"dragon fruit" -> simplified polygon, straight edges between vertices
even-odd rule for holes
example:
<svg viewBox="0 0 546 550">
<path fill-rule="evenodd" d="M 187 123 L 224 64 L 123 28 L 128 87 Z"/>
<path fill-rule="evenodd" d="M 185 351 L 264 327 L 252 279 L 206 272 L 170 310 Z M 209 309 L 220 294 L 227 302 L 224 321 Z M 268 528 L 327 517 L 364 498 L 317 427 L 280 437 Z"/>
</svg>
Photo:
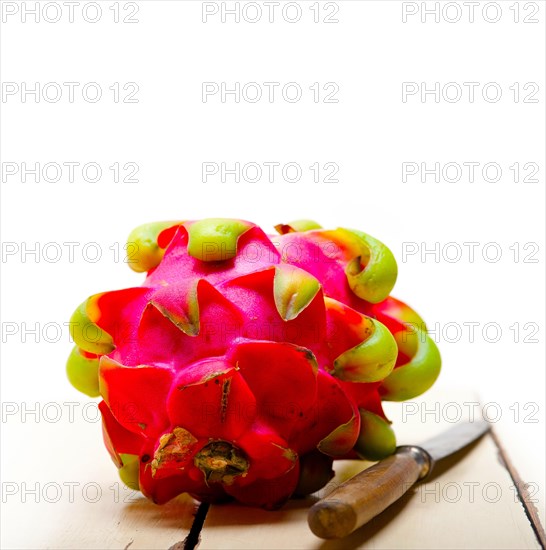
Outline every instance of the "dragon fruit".
<svg viewBox="0 0 546 550">
<path fill-rule="evenodd" d="M 104 441 L 124 483 L 161 504 L 186 491 L 200 501 L 215 502 L 233 498 L 242 503 L 271 509 L 282 505 L 291 495 L 315 492 L 330 480 L 334 458 L 359 457 L 375 461 L 395 451 L 395 435 L 382 409 L 382 400 L 407 400 L 425 391 L 435 382 L 440 370 L 440 355 L 421 318 L 405 304 L 389 296 L 398 274 L 395 259 L 387 247 L 365 233 L 348 229 L 324 230 L 312 221 L 299 221 L 277 226 L 278 236 L 267 236 L 257 225 L 241 220 L 209 219 L 198 221 L 152 223 L 135 229 L 129 237 L 130 265 L 135 272 L 148 272 L 142 286 L 95 294 L 78 307 L 69 323 L 75 346 L 67 362 L 67 374 L 74 387 L 90 396 L 100 396 Z"/>
</svg>

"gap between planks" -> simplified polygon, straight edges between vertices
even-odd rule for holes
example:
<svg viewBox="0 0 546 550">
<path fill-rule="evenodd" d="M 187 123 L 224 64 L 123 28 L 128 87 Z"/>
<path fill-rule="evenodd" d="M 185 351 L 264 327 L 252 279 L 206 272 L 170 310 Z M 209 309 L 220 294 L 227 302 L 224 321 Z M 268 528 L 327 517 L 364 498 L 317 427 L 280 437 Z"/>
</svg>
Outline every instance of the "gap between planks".
<svg viewBox="0 0 546 550">
<path fill-rule="evenodd" d="M 208 512 L 211 504 L 205 503 L 200 503 L 197 508 L 191 528 L 186 538 L 182 541 L 176 543 L 167 550 L 193 550 L 198 547 L 200 540 L 200 535 Z"/>
<path fill-rule="evenodd" d="M 546 548 L 546 535 L 535 506 L 528 491 L 528 484 L 523 481 L 517 470 L 509 458 L 506 451 L 502 445 L 493 428 L 490 428 L 490 434 L 497 449 L 503 465 L 505 467 L 514 483 L 519 499 L 539 544 L 543 550 Z"/>
</svg>

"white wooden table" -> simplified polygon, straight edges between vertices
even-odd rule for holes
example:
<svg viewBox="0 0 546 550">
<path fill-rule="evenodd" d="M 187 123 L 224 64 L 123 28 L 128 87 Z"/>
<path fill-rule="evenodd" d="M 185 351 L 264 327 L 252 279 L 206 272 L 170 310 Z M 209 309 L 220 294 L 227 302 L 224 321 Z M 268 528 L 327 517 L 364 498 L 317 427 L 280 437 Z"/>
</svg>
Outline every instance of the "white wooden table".
<svg viewBox="0 0 546 550">
<path fill-rule="evenodd" d="M 190 533 L 198 503 L 183 495 L 160 508 L 118 483 L 116 471 L 101 447 L 99 424 L 76 422 L 69 424 L 5 423 L 3 434 L 12 449 L 20 449 L 21 461 L 3 469 L 2 491 L 2 548 L 125 549 L 179 549 L 193 546 L 183 542 Z M 306 518 L 309 506 L 317 500 L 317 496 L 291 501 L 279 511 L 271 512 L 231 504 L 210 506 L 201 530 L 195 528 L 188 541 L 198 540 L 200 549 L 345 549 L 358 548 L 391 549 L 398 548 L 433 549 L 446 548 L 531 549 L 540 548 L 536 532 L 541 525 L 533 527 L 515 490 L 514 481 L 501 456 L 494 436 L 488 435 L 444 465 L 439 465 L 432 477 L 413 489 L 381 515 L 346 539 L 335 541 L 324 541 L 314 536 L 308 528 Z M 401 419 L 400 405 L 389 407 L 388 413 L 394 422 L 399 444 L 418 443 L 450 426 L 446 421 L 421 423 L 418 414 Z M 338 461 L 336 465 L 336 477 L 318 496 L 324 496 L 328 489 L 371 464 L 357 461 Z M 422 402 L 440 399 L 463 401 L 466 397 L 431 393 Z M 533 502 L 527 504 L 532 512 Z"/>
</svg>

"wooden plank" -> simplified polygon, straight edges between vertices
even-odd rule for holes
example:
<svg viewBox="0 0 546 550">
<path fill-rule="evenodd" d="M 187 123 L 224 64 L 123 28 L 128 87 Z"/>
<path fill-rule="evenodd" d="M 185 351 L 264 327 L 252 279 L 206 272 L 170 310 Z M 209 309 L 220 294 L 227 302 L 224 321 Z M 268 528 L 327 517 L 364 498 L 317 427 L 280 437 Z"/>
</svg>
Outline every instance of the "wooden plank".
<svg viewBox="0 0 546 550">
<path fill-rule="evenodd" d="M 248 508 L 234 504 L 211 507 L 205 523 L 199 548 L 209 550 L 225 548 L 262 549 L 284 548 L 311 549 L 385 548 L 432 549 L 449 548 L 532 549 L 540 548 L 530 523 L 517 496 L 512 478 L 502 462 L 498 458 L 498 449 L 492 437 L 488 435 L 467 450 L 441 464 L 429 479 L 417 486 L 381 515 L 347 538 L 337 541 L 324 541 L 314 536 L 308 528 L 306 519 L 309 506 L 328 492 L 328 488 L 307 499 L 291 501 L 280 511 L 270 512 Z M 447 422 L 421 424 L 418 415 L 405 418 L 405 422 L 401 421 L 399 408 L 390 407 L 389 414 L 395 422 L 399 444 L 418 443 L 453 425 Z M 331 488 L 369 465 L 358 461 L 337 461 L 336 476 L 328 486 Z M 444 402 L 470 400 L 468 395 L 443 395 Z M 436 402 L 439 394 L 432 395 Z"/>
<path fill-rule="evenodd" d="M 18 422 L 10 420 L 2 429 L 2 449 L 22 449 L 18 459 L 2 465 L 2 483 L 1 547 L 13 549 L 45 548 L 75 550 L 100 549 L 166 549 L 185 538 L 189 533 L 197 503 L 186 494 L 162 506 L 157 506 L 137 492 L 129 490 L 119 480 L 115 466 L 111 462 L 101 442 L 100 423 L 92 424 L 82 421 L 80 416 L 74 423 Z"/>
<path fill-rule="evenodd" d="M 141 550 L 154 548 L 166 549 L 187 535 L 192 522 L 195 502 L 188 498 L 178 499 L 160 508 L 142 497 L 132 503 L 117 503 L 104 501 L 97 503 L 74 502 L 70 505 L 37 504 L 32 502 L 3 508 L 3 522 L 2 548 L 18 549 L 41 548 L 68 549 L 122 549 Z M 104 495 L 108 490 L 108 486 L 103 486 Z"/>
</svg>

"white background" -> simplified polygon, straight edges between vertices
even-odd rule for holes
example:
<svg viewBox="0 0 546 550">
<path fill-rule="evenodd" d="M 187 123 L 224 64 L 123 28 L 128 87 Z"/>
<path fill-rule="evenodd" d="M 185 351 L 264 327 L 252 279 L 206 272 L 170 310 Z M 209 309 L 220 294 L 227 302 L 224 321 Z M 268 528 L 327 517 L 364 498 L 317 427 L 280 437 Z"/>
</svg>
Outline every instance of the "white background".
<svg viewBox="0 0 546 550">
<path fill-rule="evenodd" d="M 278 6 L 272 23 L 264 6 L 262 19 L 255 24 L 213 14 L 204 23 L 201 1 L 143 1 L 135 5 L 128 2 L 99 2 L 103 14 L 95 24 L 84 20 L 96 17 L 94 7 L 75 6 L 73 24 L 65 5 L 57 23 L 55 6 L 39 18 L 23 12 L 35 3 L 4 3 L 2 29 L 2 189 L 1 193 L 2 271 L 2 402 L 12 404 L 2 414 L 2 480 L 18 483 L 92 476 L 94 466 L 108 462 L 96 425 L 70 423 L 65 407 L 59 421 L 47 422 L 42 413 L 46 403 L 88 402 L 67 383 L 63 367 L 71 346 L 65 325 L 75 307 L 91 293 L 139 284 L 142 279 L 123 264 L 123 244 L 132 227 L 148 221 L 218 216 L 248 219 L 271 231 L 274 224 L 298 218 L 314 218 L 326 227 L 346 226 L 361 229 L 387 243 L 399 262 L 399 278 L 393 294 L 418 309 L 433 330 L 444 359 L 438 387 L 472 389 L 494 418 L 499 435 L 524 480 L 532 483 L 543 509 L 545 490 L 544 236 L 545 2 L 497 2 L 484 13 L 484 1 L 476 7 L 473 23 L 462 1 L 421 21 L 422 3 L 339 1 L 319 4 L 319 23 L 314 22 L 313 2 L 298 2 L 302 20 L 290 24 Z M 303 171 L 300 182 L 285 182 L 279 168 L 274 182 L 233 182 L 233 176 L 202 178 L 202 163 L 297 163 Z M 219 84 L 279 82 L 273 103 L 266 96 L 258 103 L 215 95 L 203 102 L 203 81 Z M 402 177 L 402 163 L 426 163 L 430 170 L 435 163 L 457 163 L 464 170 L 459 182 L 434 181 L 434 175 Z M 53 172 L 22 178 L 23 165 L 80 162 L 70 183 L 66 166 L 58 183 Z M 338 182 L 314 182 L 310 165 L 336 163 Z M 113 163 L 136 163 L 136 182 L 113 182 Z M 315 103 L 311 85 L 337 84 L 336 103 Z M 64 92 L 56 103 L 20 91 L 37 85 Z M 441 96 L 414 94 L 403 100 L 404 82 L 431 89 L 439 82 Z M 280 89 L 291 81 L 302 87 L 301 101 L 285 102 Z M 96 162 L 103 170 L 99 182 L 86 182 L 80 166 Z M 91 81 L 101 86 L 102 98 L 94 104 L 82 96 L 82 87 Z M 495 162 L 503 172 L 498 182 L 483 180 L 482 167 Z M 81 456 L 70 445 L 81 430 L 90 437 Z M 125 83 L 138 85 L 134 103 L 123 103 Z M 481 93 L 488 82 L 491 95 L 500 88 L 500 101 L 486 101 Z M 538 165 L 537 182 L 520 181 L 531 171 L 524 164 Z M 139 22 L 114 23 L 115 10 Z M 464 163 L 480 163 L 470 183 Z M 71 103 L 65 82 L 79 82 Z M 476 82 L 474 102 L 469 99 L 467 82 Z M 322 22 L 338 6 L 337 23 Z M 114 102 L 113 83 L 119 83 L 121 100 Z M 22 412 L 38 403 L 38 417 Z M 519 162 L 520 182 L 514 182 L 514 164 Z M 67 242 L 77 243 L 71 259 Z M 23 252 L 38 246 L 38 256 Z M 471 339 L 469 323 L 478 323 Z M 471 258 L 468 243 L 477 243 Z M 462 98 L 453 101 L 458 86 Z M 38 334 L 24 333 L 37 326 Z M 423 421 L 436 421 L 431 413 Z"/>
</svg>

